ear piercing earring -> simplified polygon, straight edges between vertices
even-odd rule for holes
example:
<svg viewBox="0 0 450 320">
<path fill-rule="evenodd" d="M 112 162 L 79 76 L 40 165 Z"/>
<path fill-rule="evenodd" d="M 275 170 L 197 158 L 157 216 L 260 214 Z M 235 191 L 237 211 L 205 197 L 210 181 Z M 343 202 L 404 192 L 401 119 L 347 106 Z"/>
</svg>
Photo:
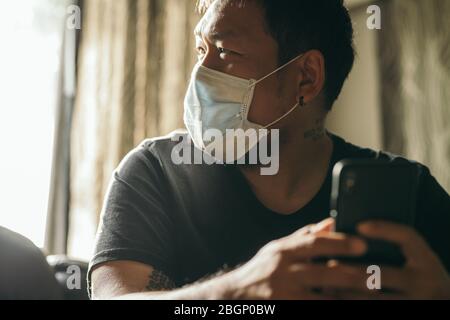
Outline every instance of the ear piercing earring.
<svg viewBox="0 0 450 320">
<path fill-rule="evenodd" d="M 304 107 L 305 106 L 304 97 L 302 97 L 304 96 L 300 97 L 300 99 L 299 103 L 300 107 Z"/>
</svg>

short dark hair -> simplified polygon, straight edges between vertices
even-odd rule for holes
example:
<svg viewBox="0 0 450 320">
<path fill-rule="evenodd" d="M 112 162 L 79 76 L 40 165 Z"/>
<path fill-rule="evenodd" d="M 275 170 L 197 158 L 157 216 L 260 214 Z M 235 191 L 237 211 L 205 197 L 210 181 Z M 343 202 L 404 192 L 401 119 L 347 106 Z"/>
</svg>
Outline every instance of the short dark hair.
<svg viewBox="0 0 450 320">
<path fill-rule="evenodd" d="M 279 47 L 279 61 L 281 65 L 303 52 L 315 49 L 320 51 L 324 56 L 326 68 L 326 76 L 325 89 L 327 108 L 330 109 L 342 90 L 343 85 L 353 66 L 355 58 L 355 52 L 353 44 L 353 27 L 349 13 L 342 0 L 254 0 L 264 9 L 267 29 L 277 42 Z M 204 13 L 214 0 L 197 0 L 197 7 L 200 13 Z M 247 0 L 237 0 L 243 2 Z"/>
</svg>

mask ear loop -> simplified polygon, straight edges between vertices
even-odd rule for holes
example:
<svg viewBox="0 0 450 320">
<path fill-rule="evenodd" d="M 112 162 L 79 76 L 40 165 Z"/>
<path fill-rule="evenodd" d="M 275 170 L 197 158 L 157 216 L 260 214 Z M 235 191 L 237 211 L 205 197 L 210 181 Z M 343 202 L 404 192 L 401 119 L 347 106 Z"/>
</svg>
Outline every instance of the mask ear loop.
<svg viewBox="0 0 450 320">
<path fill-rule="evenodd" d="M 251 83 L 250 87 L 256 86 L 259 83 L 263 81 L 284 68 L 289 65 L 296 60 L 302 57 L 305 54 L 301 54 L 275 70 L 262 78 L 256 81 L 251 81 Z M 304 97 L 301 97 L 300 101 L 296 103 L 294 107 L 290 109 L 287 113 L 278 119 L 269 124 L 265 126 L 264 125 L 264 129 L 267 129 L 286 118 L 288 116 L 298 108 L 299 106 L 302 107 L 304 106 Z"/>
<path fill-rule="evenodd" d="M 255 86 L 259 83 L 265 80 L 274 74 L 285 68 L 285 67 L 289 65 L 296 60 L 302 57 L 303 57 L 304 54 L 302 54 L 294 58 L 285 64 L 275 70 L 262 78 L 256 81 L 252 81 L 251 85 L 249 86 Z"/>
<path fill-rule="evenodd" d="M 290 110 L 284 115 L 280 118 L 274 121 L 268 125 L 264 127 L 264 129 L 268 129 L 269 128 L 275 124 L 281 121 L 292 113 L 296 108 L 301 107 L 301 108 L 305 107 L 304 97 L 302 96 L 301 96 L 298 103 Z"/>
<path fill-rule="evenodd" d="M 287 117 L 299 107 L 300 105 L 298 102 L 295 106 L 284 115 L 278 119 L 276 120 L 264 127 L 264 129 L 267 129 L 279 122 L 286 118 Z"/>
</svg>

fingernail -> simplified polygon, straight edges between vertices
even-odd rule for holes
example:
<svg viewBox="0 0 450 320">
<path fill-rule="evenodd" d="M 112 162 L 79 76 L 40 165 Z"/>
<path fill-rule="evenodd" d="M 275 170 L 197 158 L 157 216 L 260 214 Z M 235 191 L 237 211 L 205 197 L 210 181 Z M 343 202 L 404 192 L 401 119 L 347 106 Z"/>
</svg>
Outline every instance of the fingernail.
<svg viewBox="0 0 450 320">
<path fill-rule="evenodd" d="M 334 222 L 335 221 L 331 218 L 326 220 L 325 220 L 316 225 L 311 228 L 312 233 L 314 233 L 327 227 L 333 224 Z"/>
<path fill-rule="evenodd" d="M 333 218 L 329 218 L 325 220 L 324 220 L 318 224 L 320 225 L 318 226 L 326 226 L 331 224 L 334 223 L 334 219 Z"/>
</svg>

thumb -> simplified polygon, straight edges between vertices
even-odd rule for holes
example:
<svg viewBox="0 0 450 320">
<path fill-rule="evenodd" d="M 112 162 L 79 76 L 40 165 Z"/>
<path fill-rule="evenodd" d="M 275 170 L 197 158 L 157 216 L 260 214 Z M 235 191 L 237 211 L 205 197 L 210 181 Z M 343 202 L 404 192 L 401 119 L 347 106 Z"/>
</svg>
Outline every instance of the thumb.
<svg viewBox="0 0 450 320">
<path fill-rule="evenodd" d="M 301 237 L 307 235 L 314 234 L 316 235 L 322 233 L 329 233 L 334 231 L 335 222 L 333 218 L 329 218 L 317 224 L 313 224 L 305 226 L 288 237 L 289 238 L 293 237 L 294 238 Z"/>
<path fill-rule="evenodd" d="M 326 233 L 330 233 L 334 231 L 335 225 L 335 221 L 333 218 L 329 218 L 317 224 L 312 226 L 310 232 L 314 234 Z"/>
</svg>

